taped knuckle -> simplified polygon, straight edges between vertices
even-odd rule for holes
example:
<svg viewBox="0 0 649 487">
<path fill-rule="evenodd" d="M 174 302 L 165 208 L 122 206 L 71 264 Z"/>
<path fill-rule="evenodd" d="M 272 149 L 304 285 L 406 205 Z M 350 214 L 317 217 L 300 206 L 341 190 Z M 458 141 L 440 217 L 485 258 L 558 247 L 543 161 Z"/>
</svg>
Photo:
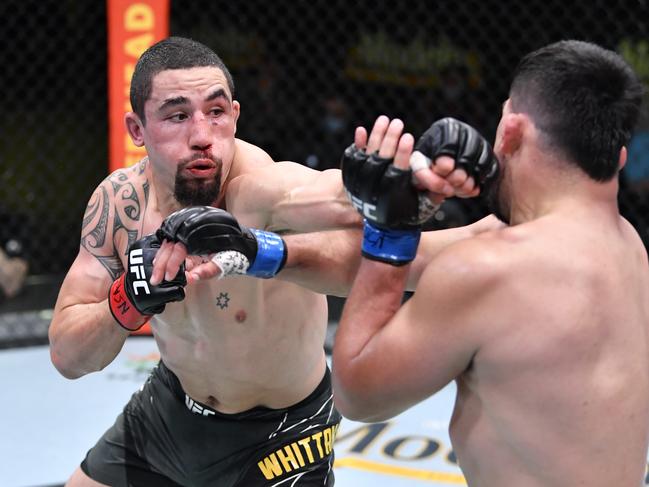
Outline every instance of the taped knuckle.
<svg viewBox="0 0 649 487">
<path fill-rule="evenodd" d="M 419 191 L 418 196 L 418 217 L 414 223 L 418 224 L 422 224 L 429 220 L 437 211 L 441 205 L 433 203 L 425 193 Z"/>
</svg>

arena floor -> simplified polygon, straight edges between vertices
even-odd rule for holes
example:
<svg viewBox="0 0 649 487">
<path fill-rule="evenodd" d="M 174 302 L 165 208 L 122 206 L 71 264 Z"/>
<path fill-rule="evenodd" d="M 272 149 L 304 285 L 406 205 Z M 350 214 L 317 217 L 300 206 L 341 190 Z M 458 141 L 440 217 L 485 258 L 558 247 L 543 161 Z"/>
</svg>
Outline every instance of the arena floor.
<svg viewBox="0 0 649 487">
<path fill-rule="evenodd" d="M 158 357 L 156 345 L 151 337 L 135 337 L 129 339 L 117 359 L 101 373 L 92 374 L 75 381 L 66 380 L 51 366 L 47 345 L 0 350 L 0 379 L 4 399 L 0 404 L 0 455 L 3 465 L 0 469 L 0 487 L 28 487 L 61 485 L 76 467 L 87 450 L 112 423 L 126 401 L 141 384 Z M 454 390 L 447 388 L 434 397 L 389 422 L 367 425 L 343 420 L 336 444 L 337 460 L 335 465 L 336 485 L 344 487 L 412 486 L 427 485 L 446 486 L 465 485 L 459 469 L 447 459 L 450 449 L 447 430 Z"/>
<path fill-rule="evenodd" d="M 56 294 L 52 286 L 33 285 L 16 302 L 0 304 L 0 383 L 3 392 L 0 413 L 0 487 L 53 487 L 62 485 L 84 456 L 86 452 L 112 423 L 133 392 L 140 387 L 152 367 L 157 363 L 159 356 L 153 337 L 130 337 L 120 354 L 104 371 L 86 376 L 76 381 L 65 380 L 51 365 L 47 344 L 47 327 L 51 314 L 50 310 L 24 311 L 36 300 L 52 306 Z M 466 484 L 454 460 L 448 435 L 448 426 L 454 398 L 454 385 L 449 385 L 439 393 L 387 423 L 364 424 L 343 420 L 335 444 L 336 456 L 335 471 L 337 487 L 430 486 L 454 486 Z M 336 323 L 332 321 L 328 334 L 326 348 L 331 346 Z M 341 303 L 333 301 L 329 306 L 337 315 Z"/>
</svg>

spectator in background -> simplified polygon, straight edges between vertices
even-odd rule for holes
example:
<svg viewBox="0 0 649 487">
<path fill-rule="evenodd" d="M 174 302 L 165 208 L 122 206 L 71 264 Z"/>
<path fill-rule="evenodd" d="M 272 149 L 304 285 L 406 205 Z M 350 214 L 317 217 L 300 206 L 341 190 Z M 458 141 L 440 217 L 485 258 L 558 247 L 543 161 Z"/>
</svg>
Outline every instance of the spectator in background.
<svg viewBox="0 0 649 487">
<path fill-rule="evenodd" d="M 24 234 L 25 226 L 28 219 L 26 215 L 17 213 L 4 206 L 0 206 L 0 302 L 15 297 L 22 289 L 27 275 L 29 266 L 25 254 L 25 249 L 21 239 Z"/>
<path fill-rule="evenodd" d="M 9 251 L 0 248 L 0 301 L 13 298 L 19 293 L 23 286 L 28 270 L 28 263 L 23 257 L 12 255 L 16 245 L 18 245 L 15 240 L 10 240 L 5 248 Z"/>
<path fill-rule="evenodd" d="M 309 167 L 320 170 L 335 168 L 339 167 L 339 159 L 340 147 L 344 147 L 348 142 L 349 134 L 352 130 L 352 126 L 350 122 L 348 105 L 341 95 L 336 93 L 325 98 L 322 102 L 323 113 L 318 125 L 318 131 L 315 135 L 315 141 L 305 159 L 305 164 Z"/>
<path fill-rule="evenodd" d="M 265 148 L 271 154 L 275 156 L 282 149 L 277 142 L 283 140 L 279 129 L 287 124 L 286 103 L 282 82 L 283 73 L 278 65 L 270 59 L 255 64 L 253 69 L 248 70 L 237 84 L 237 97 L 245 100 L 244 113 L 252 115 L 244 117 L 239 126 L 237 135 L 245 140 Z"/>
</svg>

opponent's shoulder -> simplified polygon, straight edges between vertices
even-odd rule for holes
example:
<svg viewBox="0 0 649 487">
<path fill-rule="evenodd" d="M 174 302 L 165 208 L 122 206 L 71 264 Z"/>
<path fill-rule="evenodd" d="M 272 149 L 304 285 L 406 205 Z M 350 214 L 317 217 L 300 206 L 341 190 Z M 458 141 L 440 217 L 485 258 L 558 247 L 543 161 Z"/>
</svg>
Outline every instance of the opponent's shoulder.
<svg viewBox="0 0 649 487">
<path fill-rule="evenodd" d="M 644 257 L 645 261 L 647 257 L 647 250 L 645 245 L 636 227 L 631 224 L 627 219 L 620 215 L 620 226 L 624 236 L 628 243 L 635 251 L 640 253 Z"/>
<path fill-rule="evenodd" d="M 626 251 L 622 252 L 628 256 L 623 260 L 633 267 L 634 271 L 649 281 L 649 257 L 646 246 L 636 228 L 627 220 L 620 215 L 621 228 L 623 235 Z"/>
<path fill-rule="evenodd" d="M 455 242 L 444 249 L 429 263 L 421 278 L 418 287 L 430 285 L 439 286 L 451 293 L 460 289 L 477 294 L 496 287 L 508 284 L 516 271 L 517 263 L 519 259 L 516 247 L 518 236 L 510 232 L 510 228 L 503 228 L 489 231 L 485 231 L 476 236 Z"/>
<path fill-rule="evenodd" d="M 510 266 L 510 258 L 508 254 L 513 244 L 506 236 L 500 235 L 501 230 L 496 230 L 450 244 L 435 256 L 427 265 L 418 281 L 413 298 L 409 302 L 411 316 L 417 317 L 425 324 L 439 334 L 448 334 L 450 329 L 454 339 L 469 345 L 472 353 L 480 347 L 495 328 L 489 325 L 500 323 L 500 314 L 512 293 L 512 287 L 516 277 Z"/>
</svg>

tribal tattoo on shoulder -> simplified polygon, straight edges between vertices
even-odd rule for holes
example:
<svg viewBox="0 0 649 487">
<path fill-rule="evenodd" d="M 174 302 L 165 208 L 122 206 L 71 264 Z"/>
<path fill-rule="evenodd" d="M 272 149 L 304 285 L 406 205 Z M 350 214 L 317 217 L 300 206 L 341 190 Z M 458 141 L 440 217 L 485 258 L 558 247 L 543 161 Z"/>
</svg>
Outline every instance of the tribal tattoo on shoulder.
<svg viewBox="0 0 649 487">
<path fill-rule="evenodd" d="M 149 201 L 150 187 L 149 181 L 142 177 L 146 164 L 145 160 L 131 168 L 113 173 L 104 180 L 90 198 L 84 216 L 82 226 L 81 245 L 99 261 L 107 271 L 112 279 L 116 279 L 123 271 L 123 267 L 120 252 L 125 256 L 129 246 L 141 236 L 143 223 L 143 217 Z M 118 235 L 122 240 L 126 237 L 126 244 L 123 249 L 118 248 Z"/>
</svg>

